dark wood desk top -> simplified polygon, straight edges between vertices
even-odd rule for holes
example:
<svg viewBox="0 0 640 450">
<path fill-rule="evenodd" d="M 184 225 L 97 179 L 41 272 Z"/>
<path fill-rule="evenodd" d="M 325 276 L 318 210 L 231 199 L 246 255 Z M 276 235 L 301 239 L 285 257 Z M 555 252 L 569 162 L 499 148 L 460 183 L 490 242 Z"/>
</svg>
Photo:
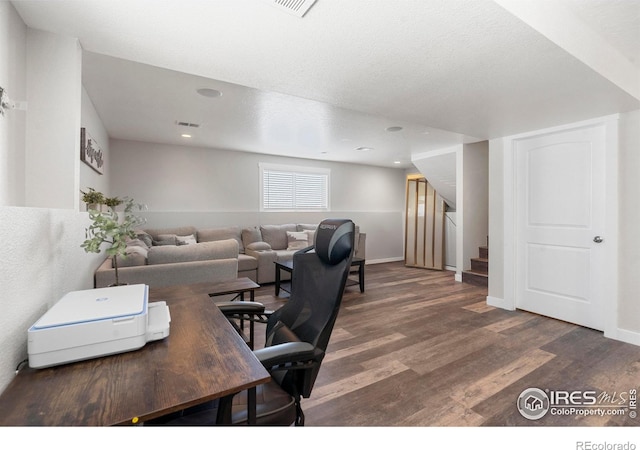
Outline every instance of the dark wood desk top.
<svg viewBox="0 0 640 450">
<path fill-rule="evenodd" d="M 271 377 L 207 294 L 193 295 L 188 289 L 162 288 L 150 290 L 150 299 L 166 301 L 170 308 L 171 320 L 170 334 L 165 340 L 148 343 L 140 350 L 44 369 L 23 368 L 0 396 L 0 425 L 17 426 L 37 425 L 42 426 L 58 425 L 65 426 L 85 425 L 92 426 L 130 424 L 147 420 L 197 404 L 266 383 Z"/>
<path fill-rule="evenodd" d="M 159 300 L 163 300 L 163 297 L 182 297 L 192 295 L 206 294 L 214 296 L 254 291 L 261 286 L 250 279 L 246 278 L 239 278 L 222 282 L 210 283 L 206 282 L 187 285 L 173 286 L 152 289 L 150 293 L 150 299 Z"/>
</svg>

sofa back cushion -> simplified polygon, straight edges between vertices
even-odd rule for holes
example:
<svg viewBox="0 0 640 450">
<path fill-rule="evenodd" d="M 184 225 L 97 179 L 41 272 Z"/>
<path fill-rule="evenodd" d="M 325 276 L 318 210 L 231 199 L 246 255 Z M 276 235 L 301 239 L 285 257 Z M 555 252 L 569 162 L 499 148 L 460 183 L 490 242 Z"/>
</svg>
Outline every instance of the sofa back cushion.
<svg viewBox="0 0 640 450">
<path fill-rule="evenodd" d="M 262 236 L 262 240 L 270 245 L 273 250 L 282 250 L 287 249 L 288 246 L 287 231 L 292 232 L 296 232 L 298 227 L 294 224 L 285 224 L 283 225 L 260 225 L 260 231 Z"/>
<path fill-rule="evenodd" d="M 234 258 L 238 258 L 238 242 L 234 239 L 228 239 L 219 241 L 207 242 L 181 246 L 155 246 L 148 250 L 147 261 L 148 265 L 157 264 L 161 264 L 221 259 Z"/>
<path fill-rule="evenodd" d="M 314 231 L 317 230 L 318 226 L 318 224 L 309 224 L 299 223 L 301 224 L 297 224 L 297 231 L 301 232 L 302 231 L 310 230 Z"/>
<path fill-rule="evenodd" d="M 138 245 L 127 245 L 126 252 L 126 257 L 117 256 L 117 261 L 118 267 L 123 267 L 142 266 L 146 265 L 148 253 L 148 248 L 144 246 Z"/>
<path fill-rule="evenodd" d="M 210 242 L 230 239 L 234 239 L 238 242 L 239 248 L 239 253 L 244 253 L 244 247 L 241 234 L 241 228 L 233 226 L 231 227 L 227 227 L 206 229 L 198 230 L 197 235 L 197 242 Z"/>
<path fill-rule="evenodd" d="M 182 227 L 169 228 L 157 229 L 145 229 L 144 231 L 150 235 L 153 240 L 160 241 L 160 235 L 171 235 L 180 236 L 197 235 L 197 229 L 192 226 L 184 226 Z"/>
<path fill-rule="evenodd" d="M 247 228 L 243 228 L 241 234 L 244 248 L 246 249 L 251 244 L 257 242 L 263 242 L 261 233 L 259 228 L 255 227 L 249 227 Z"/>
</svg>

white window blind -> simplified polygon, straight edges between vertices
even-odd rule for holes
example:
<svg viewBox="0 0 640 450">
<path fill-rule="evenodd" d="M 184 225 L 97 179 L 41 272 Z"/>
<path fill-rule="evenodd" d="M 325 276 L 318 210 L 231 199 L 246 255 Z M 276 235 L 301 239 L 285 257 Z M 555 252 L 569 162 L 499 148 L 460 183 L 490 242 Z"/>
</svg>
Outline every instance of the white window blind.
<svg viewBox="0 0 640 450">
<path fill-rule="evenodd" d="M 262 180 L 262 210 L 328 210 L 329 171 L 314 169 L 261 166 Z"/>
</svg>

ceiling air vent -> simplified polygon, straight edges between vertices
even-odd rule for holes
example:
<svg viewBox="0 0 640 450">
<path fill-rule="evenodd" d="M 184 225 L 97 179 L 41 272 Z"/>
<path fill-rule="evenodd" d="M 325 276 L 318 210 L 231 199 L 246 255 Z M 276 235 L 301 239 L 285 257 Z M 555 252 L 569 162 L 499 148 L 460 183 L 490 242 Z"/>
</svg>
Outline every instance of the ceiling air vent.
<svg viewBox="0 0 640 450">
<path fill-rule="evenodd" d="M 316 0 L 264 0 L 268 3 L 276 7 L 281 10 L 289 13 L 294 15 L 298 17 L 303 17 L 311 7 L 312 7 Z"/>
<path fill-rule="evenodd" d="M 195 128 L 197 128 L 201 125 L 194 123 L 180 121 L 176 121 L 176 124 L 180 126 Z"/>
</svg>

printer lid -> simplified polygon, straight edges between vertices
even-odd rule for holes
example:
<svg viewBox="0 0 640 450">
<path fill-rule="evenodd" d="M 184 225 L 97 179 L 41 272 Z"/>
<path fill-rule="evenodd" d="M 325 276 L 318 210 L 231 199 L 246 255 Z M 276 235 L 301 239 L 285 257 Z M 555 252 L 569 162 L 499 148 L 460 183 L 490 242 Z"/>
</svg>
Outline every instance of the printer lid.
<svg viewBox="0 0 640 450">
<path fill-rule="evenodd" d="M 64 296 L 51 308 L 32 326 L 32 330 L 36 330 L 96 321 L 107 320 L 139 315 L 147 313 L 148 291 L 148 286 L 143 284 L 131 285 L 102 288 L 69 292 Z"/>
</svg>

